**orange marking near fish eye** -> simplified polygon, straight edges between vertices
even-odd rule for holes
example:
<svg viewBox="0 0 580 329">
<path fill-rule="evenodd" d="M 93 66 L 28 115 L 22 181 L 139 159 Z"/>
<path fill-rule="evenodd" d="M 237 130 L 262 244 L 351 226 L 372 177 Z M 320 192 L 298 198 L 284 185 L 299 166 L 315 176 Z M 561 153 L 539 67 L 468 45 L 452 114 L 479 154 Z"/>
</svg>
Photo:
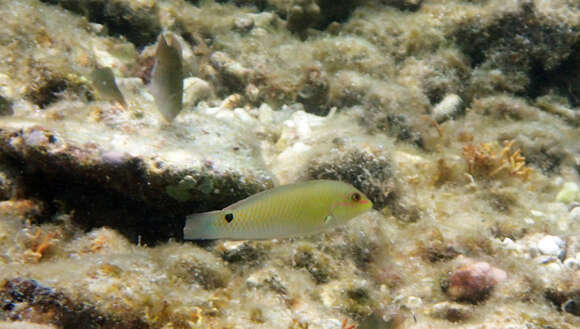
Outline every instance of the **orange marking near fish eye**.
<svg viewBox="0 0 580 329">
<path fill-rule="evenodd" d="M 370 202 L 369 200 L 360 200 L 359 203 L 362 204 L 366 204 Z"/>
<path fill-rule="evenodd" d="M 332 204 L 331 209 L 333 210 L 337 208 L 338 206 L 338 202 L 336 202 Z"/>
</svg>

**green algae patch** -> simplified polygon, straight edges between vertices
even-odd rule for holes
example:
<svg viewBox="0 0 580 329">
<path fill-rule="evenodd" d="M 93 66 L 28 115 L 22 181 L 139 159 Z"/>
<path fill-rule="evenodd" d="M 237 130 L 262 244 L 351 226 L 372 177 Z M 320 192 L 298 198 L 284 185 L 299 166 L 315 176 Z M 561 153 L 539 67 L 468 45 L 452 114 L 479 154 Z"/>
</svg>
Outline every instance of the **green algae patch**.
<svg viewBox="0 0 580 329">
<path fill-rule="evenodd" d="M 556 196 L 556 201 L 567 203 L 569 203 L 575 201 L 580 201 L 580 190 L 577 184 L 573 182 L 566 182 Z"/>
<path fill-rule="evenodd" d="M 193 190 L 194 192 L 197 182 L 190 176 L 186 176 L 176 184 L 167 186 L 166 189 L 167 194 L 174 199 L 180 202 L 185 202 L 193 199 L 194 197 Z"/>
</svg>

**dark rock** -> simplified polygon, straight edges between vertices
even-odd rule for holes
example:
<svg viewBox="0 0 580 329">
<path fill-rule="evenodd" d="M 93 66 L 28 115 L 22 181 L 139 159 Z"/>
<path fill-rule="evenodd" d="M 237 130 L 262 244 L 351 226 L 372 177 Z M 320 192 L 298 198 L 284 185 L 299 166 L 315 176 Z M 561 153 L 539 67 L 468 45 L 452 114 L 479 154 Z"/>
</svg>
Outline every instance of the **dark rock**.
<svg viewBox="0 0 580 329">
<path fill-rule="evenodd" d="M 221 257 L 226 261 L 232 263 L 239 263 L 252 265 L 256 265 L 265 257 L 265 252 L 257 247 L 255 243 L 247 242 L 228 242 L 224 243 L 223 250 L 220 250 Z"/>
<path fill-rule="evenodd" d="M 158 263 L 161 268 L 164 268 L 170 280 L 177 280 L 186 285 L 198 285 L 202 288 L 208 290 L 213 290 L 226 287 L 231 277 L 231 272 L 223 261 L 217 256 L 209 252 L 187 244 L 168 243 L 154 252 L 152 260 Z"/>
<path fill-rule="evenodd" d="M 467 320 L 471 318 L 473 314 L 473 306 L 469 306 L 456 303 L 448 302 L 443 302 L 433 305 L 430 311 L 430 316 L 437 318 L 445 319 L 451 322 L 456 322 L 463 321 Z"/>
<path fill-rule="evenodd" d="M 254 21 L 251 17 L 245 16 L 240 16 L 235 19 L 234 23 L 234 27 L 237 31 L 242 32 L 247 32 L 251 30 L 254 26 Z"/>
<path fill-rule="evenodd" d="M 486 200 L 490 207 L 499 213 L 510 214 L 513 208 L 518 206 L 517 196 L 515 193 L 511 193 L 502 191 L 487 191 L 482 194 L 481 199 Z"/>
<path fill-rule="evenodd" d="M 353 287 L 345 290 L 346 300 L 346 311 L 355 317 L 359 318 L 363 318 L 370 315 L 371 311 L 376 305 L 377 301 L 370 297 L 370 292 L 366 288 L 360 287 Z"/>
<path fill-rule="evenodd" d="M 333 276 L 330 268 L 329 259 L 320 253 L 315 251 L 313 247 L 309 245 L 302 245 L 297 248 L 293 254 L 292 261 L 294 267 L 306 269 L 312 276 L 312 277 L 317 284 L 327 283 Z"/>
<path fill-rule="evenodd" d="M 569 57 L 553 70 L 547 70 L 541 67 L 537 67 L 533 74 L 531 84 L 529 89 L 531 97 L 536 97 L 554 92 L 567 98 L 572 107 L 580 108 L 580 40 L 576 42 Z M 580 112 L 577 108 L 575 112 Z"/>
<path fill-rule="evenodd" d="M 95 0 L 79 0 L 75 1 L 65 0 L 40 0 L 43 2 L 58 5 L 65 9 L 82 16 L 86 17 L 89 21 L 99 23 L 107 27 L 109 36 L 122 36 L 134 44 L 141 49 L 147 45 L 155 43 L 157 37 L 162 31 L 156 6 L 150 7 L 143 7 L 133 8 L 129 2 L 121 1 Z"/>
<path fill-rule="evenodd" d="M 373 242 L 369 239 L 363 239 L 365 238 L 359 240 L 353 244 L 349 251 L 357 267 L 362 271 L 366 272 L 369 270 L 369 266 L 376 258 L 379 247 Z"/>
<path fill-rule="evenodd" d="M 242 7 L 255 6 L 257 9 L 262 10 L 265 8 L 268 0 L 216 0 L 216 2 L 221 3 L 232 3 L 238 6 Z M 197 4 L 201 1 L 197 0 L 187 0 L 187 1 L 192 3 Z"/>
<path fill-rule="evenodd" d="M 57 74 L 53 74 L 48 72 L 43 76 L 39 77 L 30 87 L 26 94 L 26 98 L 43 109 L 56 102 L 62 98 L 65 93 L 81 96 L 85 96 L 86 100 L 94 98 L 90 92 L 90 87 L 82 83 L 70 80 Z"/>
<path fill-rule="evenodd" d="M 421 239 L 416 242 L 417 250 L 418 254 L 420 254 L 422 258 L 432 263 L 442 262 L 446 262 L 451 260 L 457 257 L 460 253 L 455 246 L 449 244 L 449 242 L 445 241 L 442 234 L 439 230 L 433 230 L 427 239 Z"/>
<path fill-rule="evenodd" d="M 289 30 L 300 35 L 302 37 L 306 37 L 306 30 L 309 28 L 315 28 L 319 30 L 324 30 L 331 24 L 336 22 L 341 23 L 347 21 L 357 6 L 361 4 L 362 0 L 295 0 L 289 1 L 269 0 L 267 7 L 277 12 L 280 17 L 287 20 Z"/>
<path fill-rule="evenodd" d="M 259 308 L 252 308 L 250 312 L 250 320 L 255 323 L 261 324 L 265 322 L 265 319 L 262 310 Z"/>
<path fill-rule="evenodd" d="M 496 18 L 484 23 L 478 18 L 472 18 L 460 25 L 454 33 L 457 43 L 472 60 L 472 65 L 478 65 L 488 60 L 492 60 L 500 66 L 514 66 L 519 69 L 530 69 L 536 63 L 547 69 L 553 69 L 571 54 L 572 48 L 578 37 L 572 26 L 561 24 L 547 20 L 539 14 L 532 1 L 521 1 L 519 10 L 515 12 L 508 11 L 500 13 Z"/>
<path fill-rule="evenodd" d="M 460 24 L 458 28 L 453 31 L 452 35 L 463 52 L 471 58 L 471 64 L 475 67 L 480 66 L 489 69 L 498 69 L 507 76 L 515 76 L 520 75 L 525 78 L 519 82 L 528 93 L 537 94 L 537 89 L 545 83 L 547 73 L 558 69 L 573 53 L 573 46 L 579 42 L 577 30 L 579 26 L 572 26 L 566 22 L 556 21 L 539 13 L 535 6 L 533 1 L 521 1 L 517 11 L 502 11 L 493 18 L 488 20 L 483 20 L 479 17 L 473 17 Z M 565 79 L 572 81 L 578 78 L 571 72 L 565 72 Z M 516 91 L 520 88 L 512 85 L 500 86 L 508 91 Z M 475 89 L 475 98 L 479 93 Z"/>
<path fill-rule="evenodd" d="M 368 302 L 370 298 L 368 291 L 363 288 L 354 288 L 356 289 L 351 289 L 346 291 L 347 296 L 352 299 L 359 302 L 364 303 Z"/>
<path fill-rule="evenodd" d="M 580 296 L 575 298 L 574 298 L 567 301 L 562 305 L 562 310 L 565 312 L 578 316 L 580 316 Z"/>
<path fill-rule="evenodd" d="M 415 223 L 421 219 L 421 212 L 415 205 L 409 204 L 394 193 L 388 200 L 389 209 L 393 216 L 397 218 L 400 222 L 405 223 Z"/>
<path fill-rule="evenodd" d="M 0 158 L 0 163 L 3 163 L 0 166 L 0 201 L 12 199 L 11 198 L 16 195 L 18 176 L 18 172 L 12 168 L 13 166 L 8 165 L 5 160 Z"/>
<path fill-rule="evenodd" d="M 145 164 L 146 159 L 103 151 L 95 144 L 70 145 L 63 139 L 57 139 L 52 131 L 37 126 L 19 130 L 0 129 L 0 156 L 8 159 L 15 164 L 14 170 L 19 171 L 23 187 L 21 198 L 45 201 L 54 212 L 58 207 L 74 212 L 73 221 L 88 230 L 97 227 L 107 226 L 117 229 L 133 242 L 140 241 L 149 245 L 171 238 L 181 238 L 185 215 L 210 209 L 218 209 L 257 192 L 269 186 L 253 180 L 242 179 L 240 174 L 227 171 L 218 171 L 209 167 L 178 169 L 171 167 L 153 169 Z M 215 194 L 216 190 L 229 192 Z M 48 219 L 44 215 L 41 221 Z"/>
<path fill-rule="evenodd" d="M 572 314 L 580 317 L 580 290 L 578 289 L 579 285 L 575 282 L 579 281 L 577 279 L 572 282 L 562 282 L 562 286 L 558 288 L 553 287 L 546 290 L 544 294 L 545 298 L 552 302 L 556 307 L 564 312 Z"/>
<path fill-rule="evenodd" d="M 288 24 L 288 29 L 293 32 L 299 33 L 303 33 L 306 29 L 315 25 L 320 19 L 321 10 L 318 4 L 313 0 L 295 0 L 289 7 L 286 12 L 287 16 L 286 17 Z"/>
<path fill-rule="evenodd" d="M 246 281 L 246 284 L 251 288 L 258 288 L 270 290 L 279 294 L 280 295 L 288 295 L 288 290 L 286 282 L 281 278 L 279 274 L 275 271 L 261 269 L 251 274 Z"/>
<path fill-rule="evenodd" d="M 1 95 L 0 96 L 0 116 L 5 116 L 14 114 L 13 113 L 12 106 L 12 102 L 6 98 Z"/>
<path fill-rule="evenodd" d="M 306 70 L 305 78 L 301 84 L 303 86 L 298 93 L 297 101 L 301 103 L 304 107 L 306 112 L 324 116 L 328 114 L 329 110 L 328 102 L 329 92 L 329 84 L 327 75 L 316 67 L 311 67 Z"/>
<path fill-rule="evenodd" d="M 210 56 L 209 60 L 213 68 L 219 73 L 218 80 L 214 84 L 218 90 L 218 94 L 227 95 L 235 93 L 241 93 L 245 91 L 245 88 L 250 78 L 252 71 L 244 67 L 239 63 L 235 61 L 227 54 L 218 50 Z"/>
<path fill-rule="evenodd" d="M 384 116 L 382 114 L 376 115 L 376 126 L 379 131 L 387 131 L 389 135 L 395 137 L 397 140 L 409 142 L 421 148 L 423 147 L 423 139 L 421 135 L 413 126 L 409 121 L 407 115 L 391 113 Z"/>
<path fill-rule="evenodd" d="M 207 290 L 213 290 L 225 287 L 227 283 L 226 276 L 222 275 L 220 272 L 203 265 L 187 262 L 179 262 L 172 265 L 168 270 L 189 285 L 196 283 Z"/>
<path fill-rule="evenodd" d="M 391 6 L 399 9 L 402 10 L 417 11 L 421 6 L 423 2 L 423 0 L 381 0 L 380 2 L 389 6 Z"/>
<path fill-rule="evenodd" d="M 546 175 L 560 172 L 560 166 L 566 155 L 564 151 L 558 143 L 554 141 L 551 145 L 543 145 L 537 142 L 537 144 L 525 149 L 526 161 L 534 165 L 542 171 Z"/>
<path fill-rule="evenodd" d="M 393 166 L 391 160 L 385 156 L 379 156 L 366 152 L 356 150 L 348 153 L 342 153 L 336 157 L 322 161 L 317 159 L 310 164 L 306 174 L 306 179 L 329 179 L 347 182 L 353 185 L 371 199 L 376 209 L 381 209 L 387 204 L 390 195 L 395 188 L 395 184 Z"/>
<path fill-rule="evenodd" d="M 322 18 L 315 28 L 321 29 L 325 29 L 330 24 L 334 22 L 340 22 L 338 23 L 346 22 L 350 17 L 353 11 L 361 4 L 362 0 L 319 0 L 318 3 L 321 9 Z"/>
<path fill-rule="evenodd" d="M 394 316 L 393 318 L 389 319 L 389 321 L 385 321 L 382 316 L 377 314 L 373 313 L 361 319 L 361 320 L 356 328 L 359 329 L 384 329 L 397 328 L 402 327 L 397 325 L 399 320 Z"/>
<path fill-rule="evenodd" d="M 111 328 L 148 328 L 149 326 L 136 315 L 128 312 L 117 314 L 103 314 L 85 302 L 76 302 L 63 293 L 38 284 L 35 280 L 17 279 L 4 280 L 0 288 L 0 320 L 24 320 L 35 323 L 51 324 L 61 328 Z"/>
</svg>

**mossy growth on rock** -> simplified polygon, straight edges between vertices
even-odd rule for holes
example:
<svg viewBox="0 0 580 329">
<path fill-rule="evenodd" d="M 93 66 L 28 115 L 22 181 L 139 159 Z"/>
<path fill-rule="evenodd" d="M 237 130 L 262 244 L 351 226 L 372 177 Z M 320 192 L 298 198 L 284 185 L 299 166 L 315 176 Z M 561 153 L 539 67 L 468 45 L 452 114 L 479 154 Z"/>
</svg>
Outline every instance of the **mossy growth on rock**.
<svg viewBox="0 0 580 329">
<path fill-rule="evenodd" d="M 91 89 L 83 79 L 79 76 L 71 74 L 65 76 L 59 73 L 54 73 L 47 70 L 42 70 L 40 75 L 29 87 L 26 96 L 31 102 L 43 109 L 58 101 L 66 98 L 66 96 L 77 98 L 75 97 L 83 96 L 86 100 L 90 100 L 94 99 Z"/>
<path fill-rule="evenodd" d="M 105 25 L 108 30 L 108 34 L 115 36 L 122 36 L 140 48 L 144 47 L 155 42 L 157 35 L 162 31 L 157 12 L 157 7 L 154 5 L 148 5 L 146 1 L 140 6 L 131 5 L 131 2 L 126 1 L 90 0 L 79 0 L 75 1 L 61 0 L 41 0 L 45 3 L 56 4 L 70 11 L 85 17 L 90 21 Z"/>
<path fill-rule="evenodd" d="M 63 293 L 48 287 L 41 285 L 36 281 L 18 278 L 7 280 L 0 284 L 0 320 L 21 320 L 25 319 L 36 323 L 51 324 L 63 328 L 145 328 L 150 327 L 134 313 L 124 313 L 120 315 L 104 314 L 98 311 L 94 307 L 87 304 L 75 302 L 69 297 Z"/>
<path fill-rule="evenodd" d="M 306 177 L 309 179 L 326 179 L 337 180 L 347 182 L 358 188 L 373 201 L 375 208 L 381 209 L 388 203 L 389 197 L 395 188 L 394 168 L 390 158 L 385 155 L 377 155 L 364 151 L 355 150 L 348 152 L 342 153 L 327 159 L 312 161 L 307 170 Z"/>
<path fill-rule="evenodd" d="M 556 20 L 546 15 L 537 7 L 534 1 L 517 1 L 517 7 L 510 6 L 482 19 L 478 17 L 469 18 L 455 28 L 451 34 L 463 52 L 470 57 L 472 66 L 483 68 L 487 70 L 501 70 L 502 74 L 511 79 L 511 83 L 496 86 L 498 91 L 515 91 L 522 94 L 545 83 L 547 72 L 554 71 L 572 54 L 574 45 L 580 41 L 577 31 L 579 24 L 573 24 L 572 19 L 564 20 Z M 474 89 L 476 96 L 478 92 Z"/>
</svg>

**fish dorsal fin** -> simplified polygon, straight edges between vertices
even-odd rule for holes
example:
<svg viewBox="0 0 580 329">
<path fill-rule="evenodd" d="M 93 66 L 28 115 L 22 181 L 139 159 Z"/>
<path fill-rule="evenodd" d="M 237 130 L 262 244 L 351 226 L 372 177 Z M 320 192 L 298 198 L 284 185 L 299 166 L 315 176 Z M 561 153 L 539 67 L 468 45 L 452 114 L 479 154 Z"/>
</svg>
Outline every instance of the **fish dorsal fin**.
<svg viewBox="0 0 580 329">
<path fill-rule="evenodd" d="M 275 193 L 277 192 L 272 192 L 272 189 L 268 189 L 260 192 L 249 197 L 238 201 L 222 209 L 225 210 L 233 210 L 244 204 L 244 205 L 257 200 L 261 199 L 270 193 Z"/>
<path fill-rule="evenodd" d="M 245 205 L 249 203 L 264 199 L 265 197 L 269 196 L 271 197 L 278 194 L 287 192 L 289 190 L 294 189 L 307 188 L 312 185 L 317 184 L 323 181 L 321 180 L 317 181 L 311 181 L 301 182 L 293 184 L 283 185 L 270 189 L 262 191 L 247 198 L 236 202 L 230 205 L 222 210 L 233 210 L 242 205 L 243 204 Z"/>
<path fill-rule="evenodd" d="M 330 214 L 326 216 L 324 220 L 324 224 L 328 224 L 330 222 L 334 219 L 334 216 L 331 214 Z"/>
</svg>

